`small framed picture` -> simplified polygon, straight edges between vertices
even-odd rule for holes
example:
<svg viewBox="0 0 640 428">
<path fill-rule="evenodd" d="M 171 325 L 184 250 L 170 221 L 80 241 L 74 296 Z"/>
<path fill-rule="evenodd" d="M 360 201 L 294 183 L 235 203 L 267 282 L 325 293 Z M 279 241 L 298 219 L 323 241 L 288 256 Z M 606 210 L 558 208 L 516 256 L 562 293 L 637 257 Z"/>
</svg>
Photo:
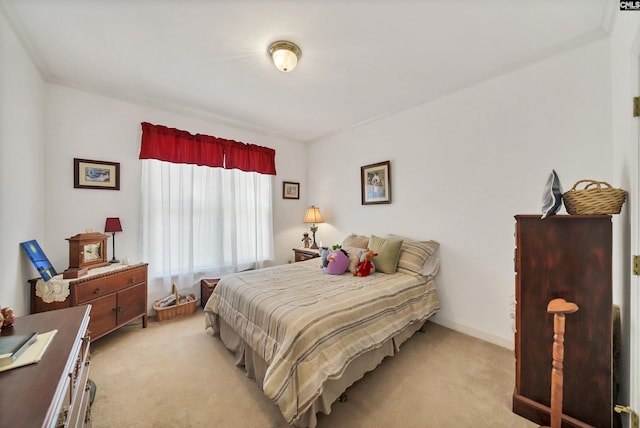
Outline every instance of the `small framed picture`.
<svg viewBox="0 0 640 428">
<path fill-rule="evenodd" d="M 362 205 L 377 204 L 387 204 L 391 203 L 391 187 L 390 160 L 378 163 L 367 165 L 361 167 L 361 200 Z"/>
<path fill-rule="evenodd" d="M 104 189 L 111 190 L 120 190 L 120 163 L 92 160 L 74 158 L 74 188 Z"/>
<path fill-rule="evenodd" d="M 299 199 L 300 193 L 300 183 L 294 182 L 283 182 L 283 199 Z"/>
</svg>

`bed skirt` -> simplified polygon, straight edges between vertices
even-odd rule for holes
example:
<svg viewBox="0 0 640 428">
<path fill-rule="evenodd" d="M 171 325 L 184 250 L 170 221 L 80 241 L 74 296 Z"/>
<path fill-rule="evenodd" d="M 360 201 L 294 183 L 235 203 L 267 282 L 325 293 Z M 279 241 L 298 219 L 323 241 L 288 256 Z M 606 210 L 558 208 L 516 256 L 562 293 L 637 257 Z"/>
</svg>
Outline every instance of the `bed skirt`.
<svg viewBox="0 0 640 428">
<path fill-rule="evenodd" d="M 374 370 L 382 361 L 385 357 L 392 356 L 399 351 L 400 346 L 424 325 L 425 321 L 411 324 L 407 326 L 392 338 L 382 343 L 380 347 L 371 350 L 358 357 L 350 363 L 340 378 L 327 380 L 323 385 L 322 394 L 315 399 L 310 408 L 294 421 L 293 426 L 301 428 L 312 428 L 316 426 L 318 412 L 328 415 L 331 411 L 331 406 L 342 394 L 347 388 L 360 379 L 368 372 Z M 217 317 L 218 332 L 214 331 L 214 335 L 218 335 L 225 346 L 234 354 L 236 359 L 235 364 L 240 367 L 244 367 L 247 377 L 254 380 L 261 388 L 267 368 L 265 361 L 235 333 L 231 327 L 216 314 L 207 313 L 207 317 Z"/>
</svg>

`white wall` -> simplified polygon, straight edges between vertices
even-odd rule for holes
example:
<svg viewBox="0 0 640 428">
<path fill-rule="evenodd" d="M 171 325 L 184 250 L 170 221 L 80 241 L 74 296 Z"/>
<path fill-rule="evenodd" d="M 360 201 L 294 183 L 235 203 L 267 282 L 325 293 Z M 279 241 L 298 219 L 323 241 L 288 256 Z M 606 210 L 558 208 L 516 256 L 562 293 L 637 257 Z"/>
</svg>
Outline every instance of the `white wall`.
<svg viewBox="0 0 640 428">
<path fill-rule="evenodd" d="M 133 262 L 140 261 L 138 241 L 139 235 L 139 189 L 140 163 L 138 159 L 141 135 L 140 123 L 144 121 L 185 130 L 192 133 L 200 133 L 270 147 L 276 150 L 277 176 L 273 178 L 274 228 L 276 252 L 275 264 L 285 263 L 292 258 L 292 251 L 305 227 L 301 221 L 305 207 L 306 147 L 302 142 L 266 136 L 236 128 L 217 124 L 56 85 L 47 85 L 46 154 L 48 167 L 46 185 L 48 205 L 46 214 L 47 252 L 53 264 L 61 271 L 68 266 L 68 242 L 64 239 L 89 229 L 103 232 L 105 218 L 111 216 L 120 217 L 124 232 L 116 234 L 116 255 L 120 258 L 129 256 Z M 73 157 L 121 163 L 121 187 L 119 191 L 86 189 L 74 189 L 73 184 Z M 303 194 L 301 200 L 282 200 L 282 180 L 289 181 L 300 181 Z M 149 303 L 171 291 L 163 289 L 160 281 L 150 281 Z M 191 290 L 183 291 L 199 294 L 199 287 L 195 283 Z M 109 258 L 112 245 L 109 238 Z"/>
<path fill-rule="evenodd" d="M 610 77 L 607 40 L 601 40 L 404 112 L 311 144 L 309 152 L 310 191 L 329 224 L 320 225 L 318 236 L 327 244 L 340 242 L 347 233 L 401 234 L 418 239 L 434 239 L 440 242 L 441 269 L 437 279 L 442 309 L 435 319 L 439 323 L 507 347 L 514 345 L 509 301 L 514 292 L 514 214 L 540 214 L 543 185 L 554 167 L 566 191 L 579 179 L 588 178 L 610 181 L 612 177 L 611 145 Z M 386 160 L 391 160 L 392 204 L 363 207 L 360 203 L 360 166 Z"/>
<path fill-rule="evenodd" d="M 317 238 L 327 244 L 341 241 L 348 232 L 407 235 L 415 238 L 436 239 L 441 243 L 442 270 L 437 278 L 443 307 L 436 319 L 440 323 L 508 347 L 513 345 L 509 301 L 514 292 L 513 263 L 513 214 L 539 212 L 542 187 L 552 167 L 557 170 L 566 190 L 580 178 L 602 179 L 623 186 L 612 173 L 609 47 L 606 40 L 593 43 L 407 111 L 311 144 L 309 148 L 297 141 L 286 140 L 55 85 L 45 85 L 2 18 L 0 22 L 1 39 L 2 139 L 2 209 L 2 262 L 10 286 L 0 288 L 0 301 L 26 310 L 26 279 L 36 275 L 16 244 L 31 238 L 39 239 L 58 271 L 68 266 L 66 238 L 87 229 L 102 230 L 106 216 L 120 216 L 125 230 L 116 237 L 116 254 L 137 260 L 140 121 L 144 121 L 276 148 L 278 174 L 274 179 L 274 227 L 277 263 L 288 262 L 307 227 L 300 222 L 307 204 L 319 205 L 327 223 L 320 225 Z M 121 191 L 73 189 L 73 157 L 121 162 Z M 392 161 L 393 201 L 392 205 L 360 206 L 360 166 L 385 160 Z M 282 181 L 301 181 L 301 200 L 281 200 Z M 167 291 L 151 287 L 150 302 Z M 19 180 L 21 192 L 5 185 Z"/>
<path fill-rule="evenodd" d="M 0 306 L 12 306 L 18 316 L 28 313 L 29 289 L 26 281 L 30 273 L 35 271 L 19 246 L 20 242 L 35 239 L 41 244 L 46 241 L 44 222 L 46 204 L 43 186 L 45 173 L 43 127 L 44 84 L 32 62 L 20 45 L 2 13 L 0 13 L 0 271 L 4 273 L 0 287 Z"/>
</svg>

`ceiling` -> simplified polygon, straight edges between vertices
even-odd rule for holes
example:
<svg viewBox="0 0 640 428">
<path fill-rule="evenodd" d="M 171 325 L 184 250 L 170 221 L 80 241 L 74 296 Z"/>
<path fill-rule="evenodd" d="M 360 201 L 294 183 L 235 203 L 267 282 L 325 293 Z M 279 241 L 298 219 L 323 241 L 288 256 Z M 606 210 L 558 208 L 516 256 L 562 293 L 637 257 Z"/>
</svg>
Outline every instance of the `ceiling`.
<svg viewBox="0 0 640 428">
<path fill-rule="evenodd" d="M 607 36 L 616 1 L 606 0 L 279 0 L 0 0 L 0 8 L 35 62 L 46 81 L 273 135 L 309 142 L 418 105 L 566 50 Z M 282 39 L 293 41 L 302 48 L 302 56 L 295 70 L 287 74 L 276 70 L 266 52 L 269 43 Z"/>
</svg>

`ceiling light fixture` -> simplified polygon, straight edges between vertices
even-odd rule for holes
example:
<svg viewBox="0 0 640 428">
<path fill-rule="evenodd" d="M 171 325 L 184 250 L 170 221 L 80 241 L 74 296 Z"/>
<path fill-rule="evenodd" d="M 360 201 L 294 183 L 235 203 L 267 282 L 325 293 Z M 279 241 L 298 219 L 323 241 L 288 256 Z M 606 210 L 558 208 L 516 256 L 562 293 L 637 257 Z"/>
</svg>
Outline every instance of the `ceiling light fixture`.
<svg viewBox="0 0 640 428">
<path fill-rule="evenodd" d="M 295 68 L 301 56 L 301 49 L 295 44 L 288 41 L 276 41 L 270 45 L 268 51 L 276 68 L 283 72 L 290 72 Z"/>
</svg>

